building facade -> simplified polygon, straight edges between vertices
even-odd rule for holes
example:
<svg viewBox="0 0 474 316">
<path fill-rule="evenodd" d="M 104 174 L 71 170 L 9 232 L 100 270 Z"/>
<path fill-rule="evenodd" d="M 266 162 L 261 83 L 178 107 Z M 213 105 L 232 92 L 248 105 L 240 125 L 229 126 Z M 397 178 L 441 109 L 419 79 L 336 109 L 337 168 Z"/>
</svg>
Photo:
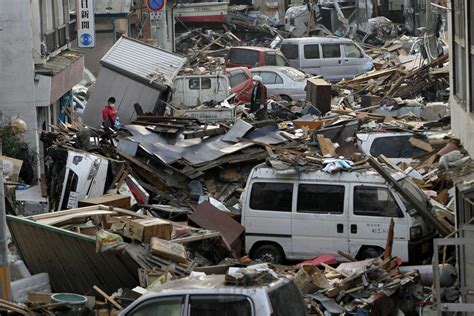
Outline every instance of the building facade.
<svg viewBox="0 0 474 316">
<path fill-rule="evenodd" d="M 456 137 L 460 138 L 465 149 L 474 157 L 474 51 L 474 2 L 462 0 L 451 0 L 449 4 L 448 26 L 450 37 L 450 84 L 451 88 L 450 95 L 450 102 L 452 129 Z"/>
<path fill-rule="evenodd" d="M 0 0 L 0 88 L 0 110 L 3 120 L 17 117 L 23 120 L 27 125 L 28 130 L 23 139 L 30 144 L 30 148 L 38 152 L 39 162 L 37 168 L 39 177 L 41 173 L 43 150 L 39 138 L 42 130 L 49 130 L 51 125 L 59 123 L 64 107 L 71 104 L 71 88 L 83 78 L 84 59 L 80 53 L 69 50 L 71 39 L 69 13 L 69 0 L 15 0 L 13 5 L 11 0 Z"/>
</svg>

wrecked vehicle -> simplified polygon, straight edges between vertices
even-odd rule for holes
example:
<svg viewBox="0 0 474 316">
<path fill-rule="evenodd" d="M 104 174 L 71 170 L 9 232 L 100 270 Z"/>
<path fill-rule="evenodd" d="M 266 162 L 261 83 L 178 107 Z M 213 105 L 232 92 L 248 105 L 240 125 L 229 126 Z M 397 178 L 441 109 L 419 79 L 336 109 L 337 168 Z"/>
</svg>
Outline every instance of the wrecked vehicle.
<svg viewBox="0 0 474 316">
<path fill-rule="evenodd" d="M 218 102 L 224 100 L 231 94 L 235 94 L 234 102 L 250 102 L 251 93 L 253 88 L 252 75 L 247 67 L 243 67 L 227 68 L 225 74 L 196 75 L 178 76 L 174 81 L 175 91 L 171 103 L 176 106 L 183 105 L 187 107 L 191 107 L 200 105 L 204 103 L 213 101 Z"/>
<path fill-rule="evenodd" d="M 390 218 L 395 220 L 395 231 L 393 247 L 393 256 L 398 256 L 405 262 L 420 262 L 431 255 L 434 230 L 423 218 L 413 211 L 411 205 L 396 192 L 379 174 L 367 170 L 329 174 L 323 171 L 307 172 L 290 168 L 278 170 L 260 165 L 253 168 L 242 196 L 242 223 L 246 230 L 245 244 L 247 253 L 253 258 L 268 262 L 280 263 L 285 259 L 308 259 L 324 254 L 329 254 L 343 260 L 336 250 L 346 251 L 359 260 L 379 256 L 384 250 Z M 418 198 L 426 203 L 427 199 L 421 190 L 407 176 L 400 180 L 407 189 Z"/>
<path fill-rule="evenodd" d="M 401 162 L 410 163 L 418 157 L 428 152 L 420 148 L 420 145 L 425 144 L 425 146 L 431 147 L 428 142 L 428 137 L 423 134 L 416 134 L 408 132 L 378 132 L 376 133 L 357 133 L 357 144 L 360 150 L 366 154 L 375 157 L 383 155 L 391 161 L 396 164 Z M 386 145 L 390 143 L 390 147 Z"/>
<path fill-rule="evenodd" d="M 90 197 L 94 197 L 104 194 L 105 187 L 109 162 L 106 158 L 96 155 L 88 153 L 68 150 L 49 151 L 57 160 L 66 159 L 65 169 L 60 173 L 60 179 L 62 179 L 61 188 L 59 199 L 59 203 L 56 209 L 61 210 L 78 207 L 78 201 Z"/>
<path fill-rule="evenodd" d="M 293 281 L 285 278 L 280 278 L 268 284 L 259 286 L 227 285 L 228 275 L 209 275 L 211 276 L 189 277 L 167 283 L 153 290 L 130 305 L 120 315 L 127 316 L 152 314 L 157 315 L 215 315 L 238 316 L 261 316 L 280 315 L 284 316 L 297 315 L 306 315 L 306 308 L 300 291 Z"/>
<path fill-rule="evenodd" d="M 241 46 L 239 47 L 231 47 L 225 59 L 225 63 L 226 67 L 245 67 L 249 68 L 263 66 L 289 66 L 289 62 L 282 53 L 278 50 L 269 48 L 261 47 L 255 47 Z"/>
<path fill-rule="evenodd" d="M 262 79 L 262 83 L 267 87 L 267 93 L 269 96 L 278 95 L 284 100 L 288 101 L 297 100 L 304 100 L 306 97 L 306 93 L 305 89 L 307 76 L 303 73 L 291 67 L 273 66 L 254 67 L 250 72 L 254 75 L 259 75 Z"/>
<path fill-rule="evenodd" d="M 350 39 L 340 38 L 307 37 L 305 38 L 297 38 L 283 39 L 281 47 L 281 51 L 289 61 L 291 67 L 316 75 L 322 75 L 326 80 L 333 81 L 338 81 L 342 79 L 350 79 L 360 74 L 371 70 L 374 66 L 372 58 L 365 53 L 365 51 Z"/>
</svg>

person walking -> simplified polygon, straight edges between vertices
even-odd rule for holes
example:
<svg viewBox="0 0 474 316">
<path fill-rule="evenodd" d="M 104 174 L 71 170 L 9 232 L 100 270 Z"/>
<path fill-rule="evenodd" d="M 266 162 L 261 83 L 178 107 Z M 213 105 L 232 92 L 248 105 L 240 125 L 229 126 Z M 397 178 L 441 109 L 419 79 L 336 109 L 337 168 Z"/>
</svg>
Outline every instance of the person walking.
<svg viewBox="0 0 474 316">
<path fill-rule="evenodd" d="M 262 114 L 266 112 L 265 105 L 265 101 L 267 101 L 267 88 L 262 82 L 262 77 L 258 76 L 253 76 L 253 84 L 252 95 L 250 101 L 250 113 L 254 113 L 257 118 Z"/>
</svg>

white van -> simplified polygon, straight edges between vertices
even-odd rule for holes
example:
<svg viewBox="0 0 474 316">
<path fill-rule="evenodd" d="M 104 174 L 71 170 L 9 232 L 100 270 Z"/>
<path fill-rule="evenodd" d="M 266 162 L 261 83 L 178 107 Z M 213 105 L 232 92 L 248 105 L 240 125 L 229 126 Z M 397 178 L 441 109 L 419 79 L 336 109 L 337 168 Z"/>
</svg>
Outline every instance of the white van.
<svg viewBox="0 0 474 316">
<path fill-rule="evenodd" d="M 221 101 L 231 94 L 231 87 L 229 79 L 226 75 L 219 74 L 217 75 L 192 75 L 178 76 L 173 82 L 175 89 L 171 103 L 176 106 L 183 105 L 186 107 L 191 107 L 199 105 L 209 101 Z"/>
<path fill-rule="evenodd" d="M 268 262 L 281 262 L 285 259 L 309 259 L 324 254 L 334 255 L 338 260 L 345 261 L 336 251 L 341 250 L 360 259 L 375 257 L 382 253 L 386 243 L 390 219 L 394 218 L 395 225 L 394 230 L 393 256 L 399 256 L 405 262 L 418 263 L 431 255 L 433 238 L 436 232 L 413 209 L 377 172 L 367 170 L 329 174 L 322 171 L 306 172 L 287 170 L 275 170 L 263 164 L 252 169 L 242 196 L 242 223 L 246 230 L 245 237 L 245 248 L 250 257 Z M 397 173 L 398 181 L 418 199 L 428 202 L 422 191 L 405 175 Z"/>
<path fill-rule="evenodd" d="M 344 38 L 307 37 L 305 38 L 292 38 L 284 39 L 280 48 L 285 57 L 289 60 L 290 66 L 308 73 L 316 75 L 322 75 L 327 81 L 338 81 L 344 78 L 351 79 L 360 74 L 373 69 L 373 59 L 365 53 L 363 49 L 351 40 Z"/>
</svg>

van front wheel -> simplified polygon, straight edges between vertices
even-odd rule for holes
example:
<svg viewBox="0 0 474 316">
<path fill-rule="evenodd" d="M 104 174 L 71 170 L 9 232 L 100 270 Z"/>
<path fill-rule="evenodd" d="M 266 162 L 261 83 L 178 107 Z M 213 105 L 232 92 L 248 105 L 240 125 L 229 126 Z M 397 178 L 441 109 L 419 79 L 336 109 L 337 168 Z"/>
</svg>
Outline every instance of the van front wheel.
<svg viewBox="0 0 474 316">
<path fill-rule="evenodd" d="M 258 260 L 269 263 L 280 264 L 282 263 L 284 259 L 284 255 L 280 247 L 277 246 L 272 244 L 266 244 L 259 246 L 253 253 L 253 259 Z"/>
</svg>

